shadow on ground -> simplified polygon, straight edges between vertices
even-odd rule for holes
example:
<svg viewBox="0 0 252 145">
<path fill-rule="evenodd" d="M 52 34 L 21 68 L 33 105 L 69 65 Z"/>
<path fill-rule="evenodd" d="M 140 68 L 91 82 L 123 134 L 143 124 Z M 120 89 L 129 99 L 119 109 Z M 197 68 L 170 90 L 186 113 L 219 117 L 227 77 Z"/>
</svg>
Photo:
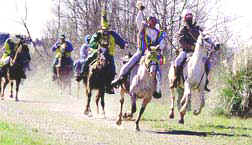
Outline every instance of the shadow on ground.
<svg viewBox="0 0 252 145">
<path fill-rule="evenodd" d="M 195 131 L 179 130 L 173 130 L 169 131 L 146 131 L 148 132 L 156 134 L 160 134 L 175 135 L 180 135 L 195 136 L 205 137 L 210 136 L 223 136 L 230 137 L 234 136 L 243 137 L 251 137 L 250 135 L 244 134 L 241 135 L 235 134 L 220 133 L 216 132 L 199 132 Z"/>
</svg>

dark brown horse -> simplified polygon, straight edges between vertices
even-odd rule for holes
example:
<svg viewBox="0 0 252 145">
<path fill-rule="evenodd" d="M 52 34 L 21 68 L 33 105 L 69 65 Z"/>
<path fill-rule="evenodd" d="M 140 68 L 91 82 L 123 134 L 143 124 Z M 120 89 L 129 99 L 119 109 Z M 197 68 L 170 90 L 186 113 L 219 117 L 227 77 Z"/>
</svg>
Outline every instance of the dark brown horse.
<svg viewBox="0 0 252 145">
<path fill-rule="evenodd" d="M 1 71 L 0 87 L 1 95 L 2 99 L 4 99 L 4 93 L 5 89 L 9 82 L 11 83 L 11 94 L 10 96 L 12 99 L 13 95 L 13 81 L 15 81 L 16 87 L 16 93 L 15 100 L 18 101 L 19 101 L 18 97 L 18 93 L 20 84 L 22 78 L 24 78 L 24 58 L 26 55 L 30 55 L 29 52 L 28 46 L 24 44 L 21 44 L 19 48 L 18 46 L 16 53 L 15 51 L 15 56 L 11 59 L 10 63 L 4 66 Z M 4 83 L 2 87 L 2 80 L 4 77 Z"/>
<path fill-rule="evenodd" d="M 71 85 L 71 80 L 73 77 L 73 68 L 71 64 L 64 64 L 64 58 L 63 61 L 63 65 L 60 67 L 56 67 L 57 79 L 57 84 L 59 85 L 61 93 L 62 95 L 62 91 L 65 90 L 66 90 L 67 86 L 69 90 L 69 94 L 70 96 L 72 92 L 71 91 L 72 83 Z"/>
<path fill-rule="evenodd" d="M 104 97 L 106 84 L 108 84 L 108 78 L 110 74 L 109 66 L 111 62 L 106 58 L 106 56 L 107 50 L 98 49 L 98 55 L 97 60 L 90 64 L 88 74 L 84 75 L 83 80 L 84 84 L 84 88 L 87 98 L 87 103 L 84 112 L 85 115 L 93 116 L 90 108 L 90 103 L 92 94 L 92 90 L 97 90 L 98 92 L 96 96 L 96 100 L 97 114 L 99 114 L 99 101 L 101 98 L 101 104 L 103 112 L 104 118 L 105 116 L 105 112 L 104 108 L 105 106 Z"/>
</svg>

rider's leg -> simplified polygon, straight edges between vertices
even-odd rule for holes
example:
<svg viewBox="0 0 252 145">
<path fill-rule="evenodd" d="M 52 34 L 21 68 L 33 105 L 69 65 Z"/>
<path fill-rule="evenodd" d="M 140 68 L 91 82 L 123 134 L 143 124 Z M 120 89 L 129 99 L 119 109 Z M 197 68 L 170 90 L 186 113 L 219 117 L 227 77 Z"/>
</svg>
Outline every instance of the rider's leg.
<svg viewBox="0 0 252 145">
<path fill-rule="evenodd" d="M 187 55 L 185 51 L 181 51 L 180 53 L 175 60 L 174 67 L 174 72 L 175 78 L 172 84 L 170 84 L 170 88 L 172 88 L 176 87 L 179 80 L 179 71 L 181 71 L 180 69 L 182 62 L 186 59 L 186 55 Z"/>
<path fill-rule="evenodd" d="M 156 98 L 161 98 L 162 94 L 161 90 L 162 88 L 161 89 L 162 83 L 162 74 L 161 69 L 159 64 L 157 67 L 156 75 L 156 79 L 157 83 L 156 90 L 153 95 L 155 99 Z"/>
<path fill-rule="evenodd" d="M 58 65 L 57 63 L 56 67 L 61 67 L 62 62 L 62 58 L 60 56 L 58 59 Z"/>
<path fill-rule="evenodd" d="M 206 60 L 205 69 L 206 73 L 206 77 L 205 90 L 209 92 L 210 90 L 208 87 L 209 80 L 208 77 L 209 71 L 210 73 L 211 64 L 209 59 Z"/>
<path fill-rule="evenodd" d="M 94 61 L 97 57 L 97 52 L 95 52 L 90 55 L 88 57 L 85 61 L 83 67 L 83 72 L 81 69 L 81 75 L 86 72 L 87 72 L 89 68 L 89 64 Z"/>
<path fill-rule="evenodd" d="M 117 79 L 113 80 L 111 85 L 113 86 L 111 87 L 115 87 L 121 84 L 125 80 L 127 75 L 135 64 L 139 61 L 142 55 L 142 53 L 139 49 L 130 59 L 127 63 L 123 65 L 120 71 L 119 77 Z"/>
</svg>

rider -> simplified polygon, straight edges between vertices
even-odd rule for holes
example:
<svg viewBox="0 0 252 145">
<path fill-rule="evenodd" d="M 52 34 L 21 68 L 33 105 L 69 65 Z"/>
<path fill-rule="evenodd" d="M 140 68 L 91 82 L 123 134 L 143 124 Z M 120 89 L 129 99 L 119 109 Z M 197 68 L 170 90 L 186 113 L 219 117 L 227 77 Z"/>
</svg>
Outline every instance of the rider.
<svg viewBox="0 0 252 145">
<path fill-rule="evenodd" d="M 152 16 L 147 18 L 147 24 L 144 20 L 144 16 L 143 11 L 145 8 L 142 3 L 143 2 L 139 1 L 137 3 L 137 7 L 139 11 L 137 16 L 136 19 L 137 26 L 139 31 L 138 36 L 138 47 L 137 51 L 131 58 L 128 63 L 125 64 L 121 69 L 118 79 L 117 79 L 112 82 L 112 86 L 115 87 L 122 83 L 126 80 L 126 77 L 129 73 L 132 68 L 141 58 L 145 53 L 145 51 L 150 49 L 151 46 L 159 46 L 160 51 L 159 58 L 161 53 L 162 56 L 163 50 L 165 47 L 165 42 L 164 38 L 166 37 L 166 33 L 159 30 L 155 27 L 158 22 L 156 18 Z M 157 88 L 154 94 L 153 95 L 154 97 L 159 98 L 162 96 L 161 91 L 161 76 L 160 63 L 158 63 L 158 70 L 156 74 L 157 84 Z"/>
<path fill-rule="evenodd" d="M 77 81 L 79 82 L 81 79 L 81 75 L 79 75 L 83 73 L 84 62 L 88 55 L 88 51 L 89 47 L 88 45 L 91 38 L 91 36 L 90 35 L 86 35 L 84 39 L 84 41 L 85 43 L 81 46 L 80 51 L 80 59 L 75 62 L 74 65 L 74 69 L 76 78 L 76 82 Z"/>
<path fill-rule="evenodd" d="M 183 51 L 181 51 L 175 60 L 174 71 L 175 69 L 175 78 L 174 82 L 170 85 L 170 88 L 172 88 L 176 86 L 178 82 L 179 78 L 179 73 L 181 72 L 182 68 L 182 64 L 185 60 L 187 56 L 187 53 L 191 52 L 195 52 L 194 51 L 195 44 L 200 33 L 201 32 L 203 31 L 202 28 L 195 24 L 197 23 L 193 21 L 193 16 L 192 12 L 188 11 L 186 11 L 183 15 L 183 17 L 185 25 L 179 32 L 178 37 L 179 44 Z M 206 41 L 212 46 L 216 49 L 217 48 L 210 38 L 207 38 Z M 207 88 L 208 82 L 208 76 L 205 87 L 206 92 L 207 91 L 211 91 Z M 206 67 L 206 72 L 207 76 L 209 72 L 209 68 L 207 67 Z M 206 66 L 209 66 L 209 62 L 207 59 L 206 64 Z"/>
<path fill-rule="evenodd" d="M 61 34 L 58 41 L 52 46 L 51 50 L 56 52 L 55 58 L 53 64 L 53 80 L 55 80 L 57 76 L 56 71 L 56 67 L 61 67 L 63 64 L 68 65 L 72 65 L 73 63 L 73 61 L 71 57 L 71 52 L 73 51 L 73 47 L 71 42 L 66 40 L 65 39 L 65 35 L 63 34 Z M 64 61 L 61 59 L 65 59 Z"/>
<path fill-rule="evenodd" d="M 24 38 L 20 35 L 16 35 L 11 37 L 6 40 L 2 49 L 4 52 L 0 61 L 0 68 L 2 71 L 3 67 L 7 67 L 11 64 L 9 63 L 13 63 L 13 60 L 16 54 L 17 49 L 22 45 L 24 45 Z M 20 75 L 21 75 L 21 78 L 26 79 L 26 76 L 24 70 L 23 70 Z M 22 58 L 25 59 L 27 58 Z"/>
<path fill-rule="evenodd" d="M 111 86 L 111 82 L 114 78 L 116 73 L 114 58 L 115 52 L 115 44 L 119 45 L 121 49 L 124 49 L 126 47 L 127 43 L 115 32 L 111 30 L 109 30 L 109 26 L 107 18 L 106 11 L 104 10 L 102 10 L 101 26 L 101 30 L 99 30 L 94 34 L 93 34 L 89 43 L 89 47 L 90 47 L 92 52 L 85 61 L 84 64 L 84 69 L 83 73 L 86 74 L 87 71 L 88 73 L 89 64 L 94 61 L 97 57 L 97 49 L 100 48 L 105 48 L 108 50 L 107 59 L 111 62 L 109 67 L 110 67 L 111 74 L 109 79 L 108 77 L 108 83 L 106 88 L 106 92 L 110 94 L 114 94 L 114 91 L 112 87 Z M 83 74 L 80 75 L 83 76 Z"/>
</svg>

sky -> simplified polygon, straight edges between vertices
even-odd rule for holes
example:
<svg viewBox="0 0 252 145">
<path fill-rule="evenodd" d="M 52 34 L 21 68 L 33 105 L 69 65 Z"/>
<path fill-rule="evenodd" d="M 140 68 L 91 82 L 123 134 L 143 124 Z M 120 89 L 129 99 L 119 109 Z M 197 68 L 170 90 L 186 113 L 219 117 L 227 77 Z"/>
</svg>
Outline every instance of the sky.
<svg viewBox="0 0 252 145">
<path fill-rule="evenodd" d="M 0 17 L 1 21 L 0 26 L 0 32 L 5 32 L 13 34 L 26 34 L 26 30 L 22 24 L 20 24 L 22 18 L 25 18 L 25 0 L 1 0 L 0 11 Z M 52 4 L 53 6 L 52 0 L 26 0 L 28 13 L 27 18 L 27 22 L 32 38 L 40 38 L 42 34 L 42 31 L 45 26 L 46 23 L 53 17 L 52 12 Z"/>
<path fill-rule="evenodd" d="M 252 29 L 250 29 L 252 22 L 252 17 L 251 10 L 252 0 L 222 0 L 220 9 L 223 13 L 228 16 L 232 16 L 239 17 L 239 19 L 233 22 L 231 26 L 231 30 L 236 34 L 241 36 L 241 38 L 246 39 L 250 38 L 252 35 Z M 21 19 L 25 17 L 25 0 L 4 0 L 6 1 L 1 0 L 0 11 L 0 16 L 1 20 L 0 27 L 0 32 L 16 33 L 20 33 L 25 34 L 26 32 L 23 26 L 19 23 Z M 40 38 L 42 34 L 43 28 L 45 28 L 45 24 L 53 17 L 52 12 L 53 3 L 52 0 L 26 0 L 28 9 L 28 18 L 27 22 L 31 32 L 32 38 Z"/>
</svg>

